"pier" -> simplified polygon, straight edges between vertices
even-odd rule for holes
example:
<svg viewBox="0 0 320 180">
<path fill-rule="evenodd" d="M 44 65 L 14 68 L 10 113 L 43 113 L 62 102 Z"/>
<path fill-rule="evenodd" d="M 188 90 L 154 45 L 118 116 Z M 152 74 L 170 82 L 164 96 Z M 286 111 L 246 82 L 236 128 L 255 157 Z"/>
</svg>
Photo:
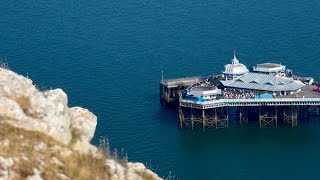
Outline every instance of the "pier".
<svg viewBox="0 0 320 180">
<path fill-rule="evenodd" d="M 194 129 L 196 124 L 204 130 L 209 129 L 229 128 L 229 112 L 231 108 L 235 111 L 240 125 L 242 126 L 249 122 L 249 114 L 254 119 L 258 119 L 260 128 L 271 127 L 278 127 L 278 121 L 281 120 L 283 125 L 287 125 L 292 127 L 296 127 L 298 123 L 298 117 L 303 118 L 308 118 L 307 116 L 311 114 L 316 115 L 320 115 L 320 96 L 317 98 L 285 98 L 263 99 L 222 99 L 214 101 L 200 102 L 192 101 L 181 99 L 179 107 L 179 128 L 190 127 Z"/>
<path fill-rule="evenodd" d="M 307 119 L 311 115 L 320 116 L 320 86 L 315 83 L 313 78 L 309 77 L 305 78 L 299 77 L 294 75 L 291 70 L 280 64 L 270 63 L 259 64 L 251 71 L 247 69 L 245 65 L 241 64 L 234 54 L 232 63 L 226 65 L 222 75 L 215 76 L 186 78 L 163 80 L 160 83 L 160 103 L 164 106 L 171 106 L 179 109 L 179 128 L 201 129 L 204 131 L 211 129 L 220 129 L 230 127 L 230 120 L 236 121 L 239 126 L 245 126 L 250 122 L 256 122 L 258 127 L 263 128 L 277 128 L 282 126 L 289 127 L 297 127 L 299 120 Z"/>
<path fill-rule="evenodd" d="M 161 80 L 160 85 L 160 101 L 161 105 L 166 106 L 179 103 L 179 94 L 180 92 L 193 84 L 198 83 L 204 80 L 206 78 L 202 77 L 191 77 L 187 78 L 183 78 L 173 79 Z"/>
</svg>

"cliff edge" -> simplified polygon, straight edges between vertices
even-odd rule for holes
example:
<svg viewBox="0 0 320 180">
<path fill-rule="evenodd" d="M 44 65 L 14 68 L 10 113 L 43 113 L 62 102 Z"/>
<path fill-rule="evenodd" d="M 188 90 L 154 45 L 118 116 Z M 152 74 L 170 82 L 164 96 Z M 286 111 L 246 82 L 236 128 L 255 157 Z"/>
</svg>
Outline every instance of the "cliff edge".
<svg viewBox="0 0 320 180">
<path fill-rule="evenodd" d="M 0 179 L 32 179 L 36 180 L 45 179 L 59 179 L 63 180 L 74 179 L 114 179 L 118 180 L 127 179 L 131 180 L 154 179 L 161 179 L 160 177 L 147 168 L 141 163 L 133 163 L 116 160 L 112 158 L 102 150 L 90 144 L 90 140 L 93 138 L 97 123 L 97 117 L 88 110 L 81 107 L 68 107 L 68 99 L 66 94 L 60 89 L 41 91 L 37 89 L 30 79 L 4 68 L 0 68 Z"/>
</svg>

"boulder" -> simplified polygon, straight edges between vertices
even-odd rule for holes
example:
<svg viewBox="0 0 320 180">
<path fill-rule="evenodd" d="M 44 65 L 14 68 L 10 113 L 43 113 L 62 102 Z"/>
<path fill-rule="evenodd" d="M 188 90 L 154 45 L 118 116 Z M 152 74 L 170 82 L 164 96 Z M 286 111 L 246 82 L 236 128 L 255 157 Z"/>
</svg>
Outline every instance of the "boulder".
<svg viewBox="0 0 320 180">
<path fill-rule="evenodd" d="M 126 164 L 126 167 L 125 167 L 114 160 L 110 159 L 108 159 L 107 161 L 106 159 L 106 164 L 109 168 L 110 179 L 113 180 L 143 180 L 147 179 L 158 180 L 163 180 L 159 176 L 150 170 L 145 167 L 142 163 L 132 163 L 130 162 Z"/>
<path fill-rule="evenodd" d="M 32 117 L 41 122 L 45 123 L 48 126 L 45 130 L 47 134 L 64 143 L 64 144 L 68 144 L 71 140 L 70 119 L 68 108 L 68 102 L 67 95 L 60 89 L 54 89 L 56 90 L 51 90 L 43 92 L 36 92 L 31 96 L 29 97 L 30 103 L 29 101 L 29 106 L 27 110 L 27 114 Z"/>
<path fill-rule="evenodd" d="M 74 149 L 81 151 L 85 153 L 89 153 L 90 151 L 94 151 L 94 153 L 97 149 L 93 146 L 90 143 L 90 142 L 94 135 L 96 129 L 97 121 L 97 117 L 91 112 L 87 109 L 86 109 L 79 107 L 73 107 L 69 109 L 69 113 L 71 118 L 71 128 L 78 137 L 72 137 L 78 139 L 75 139 Z"/>
</svg>

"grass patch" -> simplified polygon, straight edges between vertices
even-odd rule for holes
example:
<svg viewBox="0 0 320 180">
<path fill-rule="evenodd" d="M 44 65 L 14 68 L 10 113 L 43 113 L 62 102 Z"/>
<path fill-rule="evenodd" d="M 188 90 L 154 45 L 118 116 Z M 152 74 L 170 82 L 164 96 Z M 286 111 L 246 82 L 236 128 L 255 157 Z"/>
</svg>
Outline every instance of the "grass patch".
<svg viewBox="0 0 320 180">
<path fill-rule="evenodd" d="M 13 171 L 18 175 L 17 179 L 24 179 L 34 174 L 34 168 L 43 173 L 41 175 L 42 179 L 52 180 L 59 179 L 58 175 L 64 175 L 72 179 L 83 180 L 97 180 L 101 179 L 108 180 L 111 176 L 109 168 L 105 163 L 107 159 L 113 159 L 125 168 L 127 167 L 128 157 L 123 149 L 119 152 L 116 148 L 111 154 L 109 143 L 106 138 L 101 138 L 98 152 L 101 156 L 95 156 L 81 153 L 71 150 L 71 145 L 65 145 L 57 141 L 51 137 L 43 133 L 35 131 L 29 131 L 15 127 L 6 123 L 0 124 L 0 144 L 0 156 L 7 157 L 15 157 L 20 160 L 14 162 Z M 143 172 L 136 172 L 144 179 L 153 179 L 152 176 Z M 72 138 L 74 139 L 79 138 L 79 131 L 72 131 Z M 2 145 L 5 141 L 10 142 L 6 145 Z M 39 149 L 40 142 L 42 142 L 42 148 Z"/>
<path fill-rule="evenodd" d="M 28 112 L 30 111 L 28 110 L 30 107 L 30 102 L 29 98 L 24 96 L 21 96 L 15 99 L 17 103 L 18 103 L 25 114 L 30 117 L 34 118 L 38 118 L 39 116 L 39 114 L 35 113 Z"/>
<path fill-rule="evenodd" d="M 122 148 L 120 152 L 115 148 L 111 154 L 110 149 L 110 145 L 108 139 L 104 137 L 100 137 L 99 142 L 99 150 L 102 154 L 105 159 L 113 159 L 123 166 L 126 167 L 127 167 L 128 160 L 128 156 L 126 152 L 125 154 L 124 148 L 123 150 Z"/>
<path fill-rule="evenodd" d="M 78 130 L 74 128 L 72 128 L 71 133 L 71 139 L 72 137 L 70 144 L 70 145 L 74 145 L 80 138 L 81 134 L 80 134 L 79 130 Z"/>
<path fill-rule="evenodd" d="M 20 106 L 21 108 L 25 113 L 26 114 L 28 110 L 28 109 L 30 106 L 30 102 L 29 98 L 24 96 L 21 96 L 17 98 L 16 101 Z"/>
<path fill-rule="evenodd" d="M 109 179 L 109 175 L 105 172 L 109 172 L 107 166 L 105 166 L 105 160 L 93 157 L 89 155 L 82 154 L 74 151 L 66 156 L 62 155 L 61 151 L 52 149 L 54 147 L 60 147 L 62 151 L 69 148 L 43 133 L 32 131 L 27 131 L 8 124 L 0 124 L 0 141 L 9 140 L 8 146 L 0 146 L 0 155 L 4 157 L 18 157 L 19 161 L 14 164 L 14 171 L 19 175 L 18 179 L 23 179 L 34 174 L 34 168 L 42 171 L 41 176 L 45 179 L 51 180 L 56 179 L 58 174 L 63 174 L 72 179 L 77 179 L 81 180 L 90 179 L 94 180 L 97 179 Z M 46 147 L 44 151 L 39 151 L 35 150 L 35 145 L 40 142 L 43 142 Z M 57 159 L 64 165 L 60 166 L 52 162 L 53 157 Z"/>
</svg>

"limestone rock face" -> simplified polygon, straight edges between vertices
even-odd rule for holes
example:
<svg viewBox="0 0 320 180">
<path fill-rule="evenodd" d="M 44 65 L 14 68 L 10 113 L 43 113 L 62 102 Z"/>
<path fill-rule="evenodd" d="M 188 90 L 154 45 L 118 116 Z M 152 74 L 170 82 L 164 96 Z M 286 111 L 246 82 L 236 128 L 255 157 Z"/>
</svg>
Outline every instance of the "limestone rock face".
<svg viewBox="0 0 320 180">
<path fill-rule="evenodd" d="M 92 113 L 88 110 L 80 107 L 73 107 L 69 109 L 69 113 L 71 118 L 71 128 L 79 133 L 79 138 L 77 142 L 74 146 L 74 149 L 85 152 L 94 151 L 96 151 L 96 148 L 89 144 L 92 138 L 93 138 L 97 123 L 97 117 Z"/>
<path fill-rule="evenodd" d="M 32 80 L 29 79 L 23 76 L 17 74 L 11 71 L 6 69 L 0 68 L 0 95 L 6 97 L 17 100 L 18 99 L 22 97 L 28 97 L 32 95 L 33 93 L 37 91 L 36 87 L 32 84 Z"/>
<path fill-rule="evenodd" d="M 91 112 L 87 109 L 86 109 L 79 107 L 73 107 L 69 109 L 70 116 L 71 116 L 72 127 L 80 132 L 80 140 L 88 142 L 93 138 L 97 123 L 97 117 Z"/>
<path fill-rule="evenodd" d="M 37 92 L 30 96 L 29 108 L 27 109 L 27 113 L 33 116 L 47 125 L 46 133 L 52 136 L 66 144 L 71 141 L 70 120 L 71 122 L 67 104 L 68 102 L 67 95 L 60 89 L 54 89 L 56 90 L 51 90 L 43 92 Z"/>
<path fill-rule="evenodd" d="M 0 156 L 0 179 L 13 179 L 15 175 L 14 174 L 14 173 L 12 169 L 14 165 L 14 161 L 13 158 L 10 157 L 6 158 Z"/>
<path fill-rule="evenodd" d="M 6 69 L 0 68 L 0 127 L 4 127 L 9 124 L 18 129 L 25 129 L 28 134 L 31 131 L 42 132 L 32 138 L 48 136 L 56 140 L 53 145 L 45 141 L 33 142 L 38 140 L 32 139 L 25 143 L 24 135 L 9 138 L 16 139 L 9 141 L 6 136 L 8 132 L 1 135 L 5 137 L 0 137 L 0 151 L 7 149 L 4 155 L 0 153 L 0 179 L 14 179 L 19 176 L 19 171 L 15 168 L 23 166 L 22 161 L 29 161 L 31 157 L 36 158 L 37 163 L 33 164 L 34 168 L 31 173 L 26 179 L 42 180 L 43 172 L 47 164 L 44 162 L 50 162 L 54 165 L 63 168 L 68 162 L 68 157 L 71 157 L 75 152 L 82 155 L 77 158 L 81 157 L 99 159 L 102 165 L 108 167 L 109 172 L 103 172 L 105 176 L 110 177 L 110 179 L 120 180 L 161 179 L 160 177 L 148 169 L 141 163 L 131 163 L 121 164 L 112 159 L 101 159 L 105 156 L 94 146 L 89 143 L 94 135 L 97 123 L 97 117 L 88 110 L 80 107 L 75 107 L 69 108 L 67 95 L 60 89 L 40 91 L 33 85 L 31 80 Z M 37 152 L 38 154 L 34 157 L 24 153 L 26 148 L 30 146 L 32 144 L 32 153 Z M 73 179 L 71 175 L 70 177 L 60 173 L 56 174 L 57 179 Z M 16 144 L 15 151 L 11 151 L 11 145 L 13 146 L 17 139 L 23 141 Z M 48 151 L 58 157 L 49 157 L 49 159 L 45 160 Z M 11 136 L 16 135 L 13 132 Z M 69 168 L 74 167 L 70 165 Z"/>
<path fill-rule="evenodd" d="M 37 130 L 41 131 L 41 132 L 47 128 L 46 124 L 42 122 L 32 118 L 26 115 L 19 104 L 15 100 L 0 96 L 0 122 L 6 122 L 11 124 L 17 127 L 22 128 L 29 130 Z"/>
<path fill-rule="evenodd" d="M 106 164 L 109 168 L 109 174 L 111 175 L 110 179 L 113 180 L 139 180 L 150 179 L 159 180 L 163 179 L 161 178 L 156 174 L 150 170 L 145 167 L 142 163 L 130 163 L 132 162 L 127 163 L 126 167 L 124 167 L 120 164 L 113 160 L 109 159 L 106 162 Z"/>
<path fill-rule="evenodd" d="M 31 80 L 8 70 L 0 68 L 0 117 L 3 122 L 9 123 L 17 127 L 32 130 L 43 132 L 53 137 L 64 144 L 68 144 L 71 140 L 70 117 L 67 104 L 68 103 L 67 96 L 61 89 L 52 90 L 43 92 L 38 91 L 34 85 L 33 85 Z"/>
<path fill-rule="evenodd" d="M 132 173 L 133 174 L 137 174 L 142 179 L 161 179 L 158 175 L 153 172 L 145 167 L 144 164 L 140 163 L 135 163 L 129 162 L 127 165 L 128 171 Z"/>
<path fill-rule="evenodd" d="M 0 95 L 0 117 L 4 120 L 16 120 L 27 121 L 28 118 L 23 111 L 20 106 L 15 100 L 3 96 L 1 97 Z"/>
</svg>

